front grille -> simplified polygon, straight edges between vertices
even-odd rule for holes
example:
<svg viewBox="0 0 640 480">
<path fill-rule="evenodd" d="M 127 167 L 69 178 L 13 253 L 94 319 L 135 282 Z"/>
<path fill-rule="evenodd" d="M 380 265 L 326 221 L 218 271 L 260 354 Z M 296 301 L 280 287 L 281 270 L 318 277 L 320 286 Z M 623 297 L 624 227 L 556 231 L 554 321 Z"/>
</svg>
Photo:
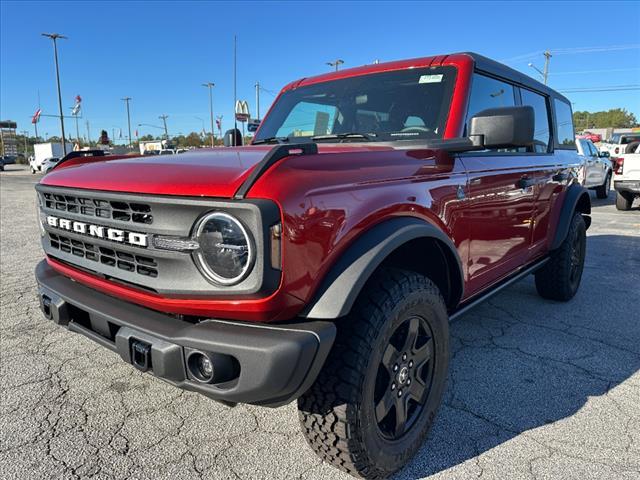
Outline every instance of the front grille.
<svg viewBox="0 0 640 480">
<path fill-rule="evenodd" d="M 158 266 L 156 260 L 150 257 L 146 256 L 137 255 L 115 249 L 98 246 L 88 242 L 81 241 L 57 234 L 49 232 L 49 239 L 52 248 L 95 262 L 101 263 L 105 265 L 141 275 L 154 278 L 158 277 Z"/>
<path fill-rule="evenodd" d="M 142 203 L 132 202 L 106 200 L 72 195 L 43 192 L 44 204 L 49 209 L 73 213 L 88 216 L 142 224 L 153 224 L 153 218 L 150 205 Z"/>
</svg>

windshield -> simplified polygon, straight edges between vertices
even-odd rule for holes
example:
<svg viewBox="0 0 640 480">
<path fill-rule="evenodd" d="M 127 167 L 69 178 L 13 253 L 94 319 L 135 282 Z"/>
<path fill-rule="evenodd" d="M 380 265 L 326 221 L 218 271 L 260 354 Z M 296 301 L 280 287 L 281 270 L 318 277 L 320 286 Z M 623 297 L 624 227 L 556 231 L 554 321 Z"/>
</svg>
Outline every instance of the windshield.
<svg viewBox="0 0 640 480">
<path fill-rule="evenodd" d="M 274 106 L 261 125 L 254 142 L 272 139 L 298 141 L 310 140 L 319 141 L 391 141 L 442 138 L 457 71 L 454 67 L 437 67 L 405 70 L 365 75 L 325 82 L 298 88 L 285 92 Z"/>
<path fill-rule="evenodd" d="M 611 139 L 611 143 L 616 144 L 627 144 L 636 141 L 640 140 L 640 134 L 614 134 Z"/>
</svg>

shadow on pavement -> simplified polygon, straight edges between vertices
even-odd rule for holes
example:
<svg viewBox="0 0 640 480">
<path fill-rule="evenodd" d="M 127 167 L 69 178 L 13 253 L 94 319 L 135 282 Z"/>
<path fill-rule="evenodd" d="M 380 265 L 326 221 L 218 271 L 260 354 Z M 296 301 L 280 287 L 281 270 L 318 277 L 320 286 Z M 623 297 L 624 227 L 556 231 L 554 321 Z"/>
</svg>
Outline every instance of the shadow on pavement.
<svg viewBox="0 0 640 480">
<path fill-rule="evenodd" d="M 590 397 L 603 395 L 627 379 L 640 369 L 640 281 L 640 236 L 598 235 L 589 237 L 587 262 L 580 291 L 572 301 L 565 303 L 551 302 L 537 296 L 532 277 L 510 288 L 451 324 L 452 349 L 448 387 L 443 403 L 428 439 L 409 465 L 395 476 L 398 480 L 426 477 L 467 461 L 528 431 L 572 416 L 582 408 Z M 535 448 L 536 442 L 518 438 L 528 447 Z M 616 289 L 621 285 L 635 285 L 636 289 Z M 579 431 L 579 437 L 589 433 Z"/>
</svg>

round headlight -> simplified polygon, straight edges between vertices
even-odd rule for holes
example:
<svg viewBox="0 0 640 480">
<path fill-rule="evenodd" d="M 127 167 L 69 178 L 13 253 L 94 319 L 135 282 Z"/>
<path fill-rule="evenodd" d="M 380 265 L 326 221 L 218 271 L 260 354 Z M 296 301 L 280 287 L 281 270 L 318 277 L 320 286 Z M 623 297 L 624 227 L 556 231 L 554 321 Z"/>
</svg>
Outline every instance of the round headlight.
<svg viewBox="0 0 640 480">
<path fill-rule="evenodd" d="M 238 219 L 228 214 L 220 212 L 215 212 L 207 215 L 200 220 L 195 233 L 195 237 L 199 244 L 199 248 L 194 254 L 197 262 L 205 276 L 216 283 L 224 285 L 231 285 L 239 282 L 247 275 L 251 268 L 254 260 L 254 249 L 248 232 Z"/>
</svg>

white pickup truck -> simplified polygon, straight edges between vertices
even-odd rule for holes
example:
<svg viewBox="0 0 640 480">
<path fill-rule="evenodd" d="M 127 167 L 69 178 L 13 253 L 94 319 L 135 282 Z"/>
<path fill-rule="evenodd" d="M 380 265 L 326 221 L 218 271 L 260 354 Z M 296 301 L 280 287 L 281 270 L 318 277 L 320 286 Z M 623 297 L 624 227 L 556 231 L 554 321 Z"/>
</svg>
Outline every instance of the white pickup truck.
<svg viewBox="0 0 640 480">
<path fill-rule="evenodd" d="M 616 165 L 614 176 L 614 188 L 617 192 L 616 197 L 616 208 L 619 210 L 630 210 L 632 206 L 634 199 L 640 197 L 640 144 L 636 144 L 633 153 L 627 153 L 614 158 Z"/>
</svg>

